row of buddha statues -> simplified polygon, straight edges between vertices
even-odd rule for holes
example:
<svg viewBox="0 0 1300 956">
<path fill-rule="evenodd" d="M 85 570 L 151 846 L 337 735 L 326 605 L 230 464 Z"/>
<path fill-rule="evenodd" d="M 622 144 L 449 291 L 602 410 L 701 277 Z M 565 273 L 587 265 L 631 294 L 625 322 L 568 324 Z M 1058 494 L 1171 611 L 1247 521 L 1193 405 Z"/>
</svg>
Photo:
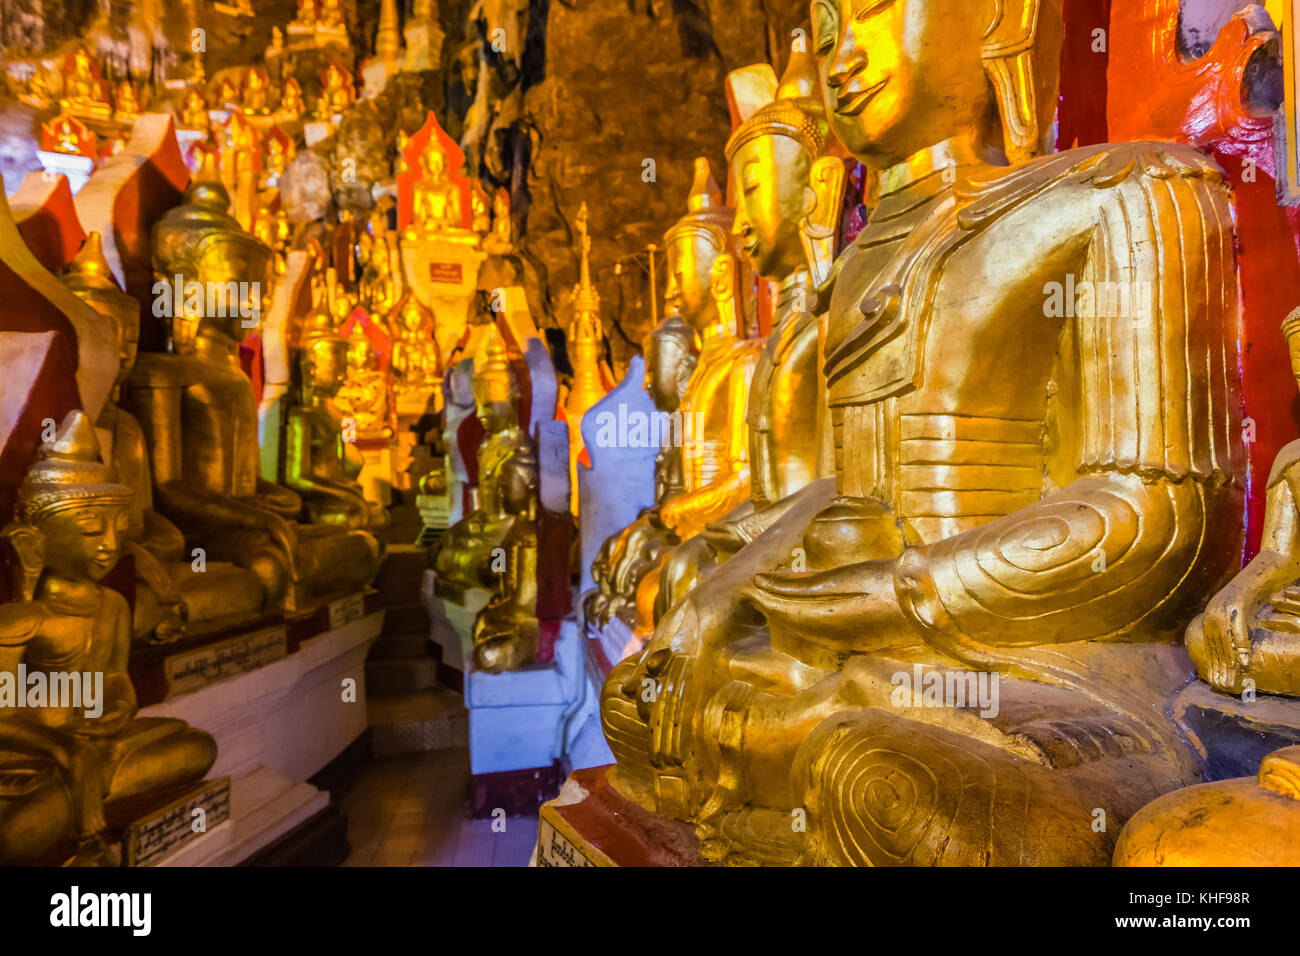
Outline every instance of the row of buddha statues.
<svg viewBox="0 0 1300 956">
<path fill-rule="evenodd" d="M 1064 26 L 1060 0 L 987 1 L 907 0 L 875 5 L 829 0 L 813 5 L 813 31 L 779 80 L 766 64 L 733 72 L 727 92 L 740 120 L 726 148 L 731 207 L 701 159 L 685 215 L 666 233 L 666 319 L 646 340 L 647 391 L 678 426 L 656 459 L 654 504 L 600 547 L 584 609 L 591 627 L 623 620 L 636 638 L 601 690 L 601 723 L 616 760 L 608 781 L 636 805 L 693 824 L 703 860 L 733 864 L 1109 865 L 1120 827 L 1093 828 L 1096 807 L 1123 822 L 1159 796 L 1201 783 L 1204 771 L 1165 707 L 1194 673 L 1220 693 L 1300 696 L 1300 501 L 1293 486 L 1300 446 L 1287 446 L 1270 476 L 1263 551 L 1239 574 L 1245 501 L 1232 195 L 1221 169 L 1193 146 L 1129 141 L 1047 153 Z M 978 672 L 999 679 L 1000 705 L 991 717 L 970 706 L 898 706 L 895 675 L 916 670 L 952 684 Z M 1083 310 L 1067 318 L 1044 308 L 1044 288 L 1067 277 L 1134 288 L 1146 321 Z M 742 310 L 753 275 L 776 286 L 769 334 L 748 338 Z M 867 172 L 865 228 L 841 246 L 847 176 L 855 161 Z M 1269 796 L 1296 792 L 1283 775 L 1293 754 L 1271 763 Z M 1300 320 L 1285 329 L 1300 381 Z"/>
</svg>

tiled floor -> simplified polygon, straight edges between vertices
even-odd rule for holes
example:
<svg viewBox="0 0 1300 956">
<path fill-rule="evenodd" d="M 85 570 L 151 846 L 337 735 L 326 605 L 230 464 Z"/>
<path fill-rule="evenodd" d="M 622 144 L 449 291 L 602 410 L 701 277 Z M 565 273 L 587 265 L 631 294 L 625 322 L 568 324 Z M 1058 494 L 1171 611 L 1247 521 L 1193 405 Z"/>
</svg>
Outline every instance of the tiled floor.
<svg viewBox="0 0 1300 956">
<path fill-rule="evenodd" d="M 536 840 L 538 828 L 537 816 L 505 818 L 494 833 L 493 820 L 471 820 L 468 816 L 469 750 L 458 748 L 408 754 L 375 760 L 343 797 L 342 808 L 347 818 L 352 852 L 344 866 L 526 866 Z"/>
</svg>

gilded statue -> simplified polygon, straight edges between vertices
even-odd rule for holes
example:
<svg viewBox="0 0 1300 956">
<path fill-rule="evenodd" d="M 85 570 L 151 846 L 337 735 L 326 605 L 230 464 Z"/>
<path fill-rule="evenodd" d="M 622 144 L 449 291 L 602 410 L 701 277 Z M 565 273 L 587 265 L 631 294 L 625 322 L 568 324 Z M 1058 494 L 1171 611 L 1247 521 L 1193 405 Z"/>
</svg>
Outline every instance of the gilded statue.
<svg viewBox="0 0 1300 956">
<path fill-rule="evenodd" d="M 206 101 L 196 88 L 191 87 L 187 92 L 182 105 L 181 118 L 181 126 L 185 129 L 207 131 L 210 127 L 210 119 Z"/>
<path fill-rule="evenodd" d="M 118 122 L 133 123 L 140 113 L 140 104 L 134 86 L 127 80 L 123 80 L 118 86 L 115 94 L 114 107 L 114 117 Z"/>
<path fill-rule="evenodd" d="M 85 46 L 81 45 L 72 53 L 70 66 L 65 67 L 63 78 L 63 94 L 60 100 L 60 111 L 77 116 L 102 119 L 108 119 L 112 112 L 109 100 L 107 83 L 100 78 L 99 66 Z"/>
<path fill-rule="evenodd" d="M 297 401 L 290 406 L 285 427 L 284 484 L 303 498 L 305 518 L 313 524 L 374 531 L 384 525 L 386 514 L 380 505 L 366 500 L 357 479 L 365 463 L 354 441 L 345 440 L 341 417 L 330 401 L 341 385 L 349 344 L 335 333 L 328 312 L 315 311 L 308 317 L 299 345 L 299 385 Z"/>
<path fill-rule="evenodd" d="M 307 110 L 301 86 L 294 77 L 290 77 L 285 80 L 281 90 L 279 112 L 300 120 Z"/>
<path fill-rule="evenodd" d="M 518 387 L 500 331 L 493 324 L 475 366 L 473 385 L 475 411 L 487 434 L 478 449 L 478 506 L 445 532 L 435 562 L 439 587 L 466 590 L 477 587 L 497 588 L 500 568 L 493 569 L 493 552 L 503 547 L 518 515 L 519 491 L 526 486 L 536 487 L 537 458 L 531 439 L 520 425 L 517 405 L 519 397 Z"/>
<path fill-rule="evenodd" d="M 836 477 L 808 483 L 777 521 L 664 614 L 643 654 L 616 667 L 602 691 L 602 724 L 618 762 L 614 786 L 658 812 L 693 822 L 706 860 L 745 863 L 974 865 L 1110 863 L 1117 826 L 1156 796 L 1199 780 L 1199 767 L 1163 709 L 1187 675 L 1178 635 L 1239 555 L 1243 510 L 1233 223 L 1223 172 L 1193 148 L 1165 143 L 1104 144 L 1036 158 L 1053 117 L 1063 25 L 1060 0 L 904 0 L 864 8 L 850 0 L 816 0 L 812 36 L 833 132 L 876 175 L 876 202 L 865 229 L 835 262 L 823 351 Z M 1089 826 L 1099 806 L 1113 823 L 1102 833 Z M 1067 281 L 1079 301 L 1060 302 Z M 790 825 L 805 810 L 806 834 Z"/>
<path fill-rule="evenodd" d="M 242 82 L 241 110 L 247 114 L 259 114 L 263 115 L 269 113 L 268 99 L 269 93 L 269 78 L 265 69 L 261 67 L 249 67 L 244 72 Z"/>
<path fill-rule="evenodd" d="M 701 534 L 678 546 L 664 564 L 652 613 L 660 617 L 693 586 L 698 575 L 761 534 L 782 512 L 780 505 L 818 475 L 823 423 L 818 371 L 819 329 L 815 308 L 819 285 L 827 279 L 843 193 L 844 167 L 839 157 L 827 156 L 828 126 L 813 55 L 795 50 L 772 101 L 752 115 L 735 131 L 726 150 L 737 208 L 733 231 L 756 274 L 778 284 L 771 334 L 758 358 L 750 384 L 747 414 L 749 482 L 747 499 Z M 654 622 L 641 620 L 642 630 Z"/>
<path fill-rule="evenodd" d="M 461 189 L 447 176 L 447 154 L 436 138 L 431 138 L 419 160 L 423 175 L 414 185 L 412 193 L 412 220 L 405 233 L 408 239 L 448 231 L 462 231 Z"/>
<path fill-rule="evenodd" d="M 135 365 L 139 335 L 139 303 L 118 287 L 104 256 L 99 232 L 92 231 L 62 278 L 65 284 L 115 328 L 119 351 L 119 369 L 112 398 L 104 406 L 94 425 L 107 440 L 100 445 L 119 482 L 133 490 L 134 500 L 122 548 L 134 558 L 136 585 L 132 630 L 134 639 L 148 643 L 171 643 L 187 634 L 255 619 L 262 605 L 262 588 L 254 575 L 229 564 L 203 562 L 203 572 L 197 571 L 193 556 L 186 551 L 184 537 L 174 524 L 154 510 L 148 450 L 139 422 L 119 405 L 121 389 Z"/>
<path fill-rule="evenodd" d="M 355 96 L 351 77 L 337 61 L 331 61 L 321 75 L 321 89 L 317 107 L 318 119 L 327 120 L 346 111 L 352 104 Z"/>
<path fill-rule="evenodd" d="M 114 862 L 101 834 L 111 822 L 121 826 L 123 808 L 152 795 L 176 795 L 176 789 L 201 779 L 217 758 L 213 737 L 174 718 L 138 718 L 135 692 L 126 671 L 131 642 L 131 612 L 123 596 L 97 584 L 118 561 L 130 526 L 135 493 L 100 462 L 94 429 L 86 414 L 75 410 L 65 419 L 27 474 L 19 491 L 17 519 L 2 531 L 14 553 L 15 601 L 0 606 L 0 672 L 13 676 L 41 674 L 50 682 L 57 676 L 96 682 L 98 701 L 83 707 L 50 701 L 36 707 L 9 707 L 0 713 L 0 863 L 58 862 L 61 858 L 84 864 Z"/>
<path fill-rule="evenodd" d="M 237 359 L 240 342 L 258 322 L 272 251 L 248 233 L 226 212 L 230 198 L 209 164 L 188 187 L 181 205 L 169 211 L 153 228 L 154 272 L 164 280 L 193 286 L 203 293 L 172 304 L 170 316 L 172 352 L 141 354 L 124 390 L 124 404 L 144 427 L 154 485 L 154 507 L 181 528 L 188 547 L 201 547 L 209 560 L 230 561 L 255 573 L 263 586 L 264 610 L 290 610 L 364 587 L 378 567 L 378 542 L 365 532 L 294 523 L 303 506 L 297 493 L 260 477 L 256 396 Z"/>
<path fill-rule="evenodd" d="M 380 367 L 379 358 L 362 322 L 356 321 L 352 325 L 346 344 L 345 366 L 343 370 L 343 381 L 333 399 L 354 437 L 391 436 L 388 377 Z"/>
<path fill-rule="evenodd" d="M 425 401 L 430 392 L 440 388 L 442 376 L 442 360 L 435 334 L 435 319 L 433 314 L 412 292 L 408 290 L 394 308 L 390 324 L 395 331 L 392 366 L 396 378 L 395 389 L 399 397 L 413 396 Z"/>
</svg>

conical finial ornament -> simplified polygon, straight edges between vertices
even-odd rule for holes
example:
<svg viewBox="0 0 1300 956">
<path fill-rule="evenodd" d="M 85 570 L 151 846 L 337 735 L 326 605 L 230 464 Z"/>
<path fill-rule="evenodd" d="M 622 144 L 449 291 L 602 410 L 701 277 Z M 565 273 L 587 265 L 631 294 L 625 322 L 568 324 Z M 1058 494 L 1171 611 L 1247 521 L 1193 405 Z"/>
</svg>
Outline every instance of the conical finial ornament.
<svg viewBox="0 0 1300 956">
<path fill-rule="evenodd" d="M 717 209 L 723 207 L 723 198 L 721 190 L 711 171 L 711 166 L 707 157 L 700 156 L 694 162 L 694 177 L 688 201 L 688 208 L 692 213 L 708 209 Z"/>
<path fill-rule="evenodd" d="M 599 313 L 600 301 L 598 293 L 591 281 L 590 270 L 590 258 L 591 240 L 588 230 L 588 205 L 583 201 L 577 217 L 580 249 L 580 280 L 573 292 L 576 332 L 579 336 L 585 333 L 583 326 L 589 324 Z"/>
<path fill-rule="evenodd" d="M 42 446 L 37 459 L 25 477 L 18 495 L 19 513 L 27 522 L 34 523 L 55 512 L 96 501 L 108 504 L 128 503 L 134 499 L 133 489 L 115 482 L 113 471 L 100 460 L 100 449 L 91 419 L 83 410 L 74 410 L 67 415 L 56 432 L 53 441 Z"/>
<path fill-rule="evenodd" d="M 98 231 L 90 231 L 78 252 L 65 271 L 65 278 L 82 287 L 99 290 L 121 292 L 105 256 L 101 236 Z"/>
<path fill-rule="evenodd" d="M 376 38 L 375 52 L 377 57 L 389 62 L 396 61 L 400 53 L 401 45 L 401 37 L 399 29 L 396 0 L 382 0 L 380 10 L 380 16 Z"/>
</svg>

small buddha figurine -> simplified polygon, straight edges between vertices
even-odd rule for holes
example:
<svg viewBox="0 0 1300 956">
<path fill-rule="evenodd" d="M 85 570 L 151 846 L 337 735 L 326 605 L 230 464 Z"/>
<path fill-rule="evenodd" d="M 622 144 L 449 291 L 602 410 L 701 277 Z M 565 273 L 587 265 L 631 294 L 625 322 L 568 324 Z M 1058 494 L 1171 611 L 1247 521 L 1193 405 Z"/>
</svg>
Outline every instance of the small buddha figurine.
<svg viewBox="0 0 1300 956">
<path fill-rule="evenodd" d="M 413 291 L 408 291 L 396 305 L 390 322 L 396 334 L 393 349 L 392 367 L 397 379 L 395 386 L 398 396 L 424 396 L 439 386 L 442 376 L 442 360 L 435 334 L 435 321 L 433 313 L 418 300 Z"/>
<path fill-rule="evenodd" d="M 864 865 L 1109 865 L 1117 833 L 1087 827 L 1097 807 L 1123 822 L 1153 798 L 1201 779 L 1195 755 L 1165 714 L 1168 698 L 1186 682 L 1186 657 L 1175 640 L 1239 557 L 1244 513 L 1233 222 L 1223 173 L 1194 148 L 1168 143 L 1102 144 L 1036 158 L 1055 111 L 1063 24 L 1057 0 L 900 0 L 865 11 L 851 0 L 815 4 L 812 39 L 833 131 L 876 178 L 870 221 L 835 263 L 823 351 L 836 477 L 807 484 L 781 518 L 664 614 L 640 657 L 616 666 L 602 693 L 602 724 L 619 765 L 611 782 L 647 807 L 694 823 L 702 854 L 711 862 Z M 1075 277 L 1089 283 L 1128 284 L 1135 301 L 1055 310 L 1049 291 Z M 948 688 L 981 674 L 984 705 L 945 690 L 945 706 L 926 706 L 916 685 Z M 790 817 L 805 808 L 808 832 L 793 832 Z M 642 697 L 643 680 L 666 690 Z"/>
<path fill-rule="evenodd" d="M 274 187 L 286 169 L 289 161 L 292 157 L 292 147 L 284 137 L 274 135 L 274 131 L 265 137 L 262 166 L 265 188 Z"/>
<path fill-rule="evenodd" d="M 419 159 L 423 173 L 421 179 L 414 185 L 412 193 L 412 221 L 406 232 L 408 238 L 448 231 L 462 231 L 461 191 L 459 187 L 450 181 L 446 173 L 447 157 L 442 145 L 432 137 Z"/>
<path fill-rule="evenodd" d="M 477 180 L 471 180 L 471 230 L 482 236 L 486 236 L 491 228 L 491 214 L 490 201 L 487 193 L 481 182 Z"/>
<path fill-rule="evenodd" d="M 229 109 L 235 106 L 238 101 L 236 89 L 228 76 L 222 78 L 218 84 L 216 96 L 216 102 L 224 108 Z"/>
<path fill-rule="evenodd" d="M 4 778 L 21 780 L 18 789 L 0 789 L 0 864 L 45 861 L 62 850 L 76 862 L 110 862 L 101 833 L 110 822 L 123 823 L 122 810 L 155 794 L 163 795 L 202 778 L 217 758 L 214 738 L 173 718 L 138 718 L 135 692 L 126 671 L 131 641 L 131 612 L 124 597 L 97 584 L 115 566 L 125 542 L 135 495 L 130 487 L 116 483 L 112 470 L 100 462 L 93 425 L 83 412 L 74 411 L 65 419 L 26 476 L 18 494 L 18 518 L 2 531 L 15 556 L 16 600 L 0 606 L 0 670 L 16 676 L 20 664 L 29 674 L 102 676 L 102 695 L 95 714 L 64 706 L 49 706 L 0 714 L 0 764 Z"/>
<path fill-rule="evenodd" d="M 385 231 L 377 233 L 364 232 L 362 236 L 366 247 L 362 257 L 364 263 L 358 289 L 360 301 L 380 322 L 384 322 L 396 304 L 398 288 L 392 263 L 393 252 L 390 248 Z"/>
<path fill-rule="evenodd" d="M 295 119 L 301 118 L 306 112 L 306 106 L 300 84 L 295 78 L 289 77 L 284 82 L 281 93 L 279 112 L 288 115 Z"/>
<path fill-rule="evenodd" d="M 1300 439 L 1283 447 L 1276 457 L 1266 485 L 1266 510 L 1260 552 L 1221 590 L 1211 598 L 1204 613 L 1193 620 L 1186 633 L 1186 647 L 1201 678 L 1220 693 L 1239 696 L 1249 687 L 1259 693 L 1300 697 Z M 1300 383 L 1300 308 L 1285 318 L 1282 327 L 1296 380 Z"/>
<path fill-rule="evenodd" d="M 518 388 L 500 330 L 493 324 L 475 365 L 473 388 L 476 413 L 487 433 L 478 451 L 478 507 L 446 531 L 434 564 L 439 584 L 467 590 L 476 587 L 498 588 L 498 570 L 493 570 L 492 553 L 503 546 L 520 513 L 510 511 L 523 496 L 520 490 L 531 482 L 535 489 L 537 461 L 533 443 L 518 421 Z M 516 573 L 507 563 L 506 574 Z"/>
<path fill-rule="evenodd" d="M 106 119 L 112 114 L 112 108 L 109 102 L 107 83 L 100 78 L 98 64 L 85 46 L 81 44 L 72 54 L 70 67 L 65 68 L 63 80 L 63 95 L 59 102 L 61 111 L 77 116 Z"/>
<path fill-rule="evenodd" d="M 196 88 L 189 87 L 182 105 L 181 122 L 182 127 L 186 129 L 207 131 L 210 127 L 210 119 L 206 101 Z"/>
<path fill-rule="evenodd" d="M 115 109 L 114 113 L 115 119 L 121 122 L 132 123 L 139 116 L 140 107 L 134 86 L 127 80 L 123 80 L 117 87 L 115 98 Z"/>
<path fill-rule="evenodd" d="M 514 248 L 509 193 L 503 188 L 498 188 L 492 202 L 492 222 L 491 231 L 484 239 L 482 245 L 483 250 L 492 255 L 505 255 L 511 252 Z"/>
<path fill-rule="evenodd" d="M 388 422 L 388 384 L 385 374 L 379 369 L 378 356 L 360 321 L 353 323 L 346 345 L 344 379 L 335 396 L 335 402 L 345 421 L 351 423 L 355 436 L 371 436 L 392 434 Z"/>
<path fill-rule="evenodd" d="M 341 65 L 336 61 L 331 61 L 321 75 L 321 91 L 317 106 L 317 114 L 320 119 L 327 120 L 346 111 L 352 104 L 355 96 L 351 78 Z"/>
<path fill-rule="evenodd" d="M 269 79 L 265 69 L 261 67 L 249 67 L 243 72 L 241 108 L 244 113 L 262 115 L 269 113 L 268 103 Z"/>
<path fill-rule="evenodd" d="M 188 547 L 202 546 L 209 560 L 227 560 L 254 572 L 262 583 L 266 610 L 290 609 L 361 589 L 377 569 L 378 543 L 366 532 L 294 523 L 303 506 L 298 494 L 260 478 L 257 399 L 238 361 L 239 344 L 255 321 L 267 281 L 272 250 L 243 230 L 228 212 L 229 197 L 209 162 L 190 185 L 181 205 L 169 211 L 154 227 L 153 248 L 155 273 L 198 283 L 200 288 L 235 289 L 233 301 L 208 296 L 197 314 L 186 314 L 177 303 L 172 319 L 173 354 L 141 354 L 124 390 L 124 403 L 145 429 L 153 478 L 155 507 L 183 530 Z"/>
<path fill-rule="evenodd" d="M 100 444 L 119 481 L 133 490 L 135 499 L 124 547 L 134 558 L 136 581 L 133 624 L 133 639 L 147 643 L 169 643 L 216 623 L 231 624 L 256 618 L 262 604 L 262 589 L 255 576 L 230 564 L 204 561 L 204 571 L 198 572 L 179 529 L 154 509 L 148 451 L 139 422 L 119 405 L 122 387 L 135 365 L 139 333 L 139 303 L 119 288 L 104 257 L 99 232 L 92 231 L 63 276 L 63 283 L 114 326 L 119 347 L 119 369 L 111 399 L 104 406 L 94 426 L 108 440 Z"/>
<path fill-rule="evenodd" d="M 298 9 L 297 22 L 305 24 L 315 24 L 318 19 L 318 4 L 317 0 L 298 0 Z"/>
<path fill-rule="evenodd" d="M 322 26 L 342 29 L 345 25 L 341 2 L 341 0 L 320 0 L 320 17 L 319 21 Z"/>
<path fill-rule="evenodd" d="M 316 311 L 309 316 L 301 337 L 298 369 L 300 381 L 298 400 L 290 406 L 285 429 L 284 484 L 302 496 L 306 520 L 313 524 L 372 530 L 382 527 L 386 515 L 380 505 L 367 501 L 356 479 L 365 464 L 354 442 L 345 440 L 340 416 L 330 401 L 342 383 L 349 345 L 334 332 L 328 313 Z"/>
<path fill-rule="evenodd" d="M 38 66 L 33 71 L 28 80 L 25 91 L 19 96 L 20 100 L 40 110 L 48 109 L 54 99 L 50 82 L 44 70 Z"/>
<path fill-rule="evenodd" d="M 81 155 L 83 150 L 81 135 L 71 118 L 66 116 L 61 116 L 57 120 L 53 130 L 53 151 L 71 155 Z"/>
</svg>

